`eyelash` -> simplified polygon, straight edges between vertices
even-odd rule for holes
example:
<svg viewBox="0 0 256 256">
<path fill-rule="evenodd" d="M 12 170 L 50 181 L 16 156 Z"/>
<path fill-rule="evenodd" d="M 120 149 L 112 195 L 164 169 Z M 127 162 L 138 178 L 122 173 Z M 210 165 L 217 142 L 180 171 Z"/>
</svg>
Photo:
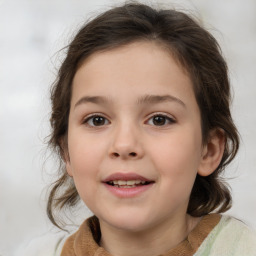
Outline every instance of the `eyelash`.
<svg viewBox="0 0 256 256">
<path fill-rule="evenodd" d="M 170 125 L 176 123 L 175 119 L 172 117 L 171 117 L 168 115 L 160 113 L 156 113 L 153 115 L 148 119 L 147 118 L 147 122 L 153 118 L 156 117 L 161 117 L 165 118 L 165 124 L 163 125 L 159 125 L 161 127 L 162 126 Z M 158 125 L 154 125 L 154 126 L 158 126 Z M 166 124 L 167 123 L 169 124 Z"/>
<path fill-rule="evenodd" d="M 99 113 L 100 114 L 94 113 L 96 114 L 93 114 L 87 117 L 82 123 L 89 127 L 97 127 L 99 126 L 90 125 L 87 123 L 91 120 L 93 120 L 93 118 L 97 117 L 104 118 L 104 120 L 108 120 L 108 119 L 101 114 Z M 109 121 L 107 122 L 111 123 Z"/>
<path fill-rule="evenodd" d="M 165 114 L 159 113 L 155 113 L 155 114 L 151 116 L 151 117 L 147 119 L 147 122 L 153 118 L 156 117 L 161 117 L 165 118 L 165 123 L 163 125 L 156 125 L 152 124 L 152 126 L 158 126 L 160 127 L 168 125 L 175 123 L 176 123 L 175 119 Z M 108 124 L 110 123 L 107 118 L 103 116 L 103 115 L 99 113 L 100 114 L 95 113 L 86 118 L 82 123 L 89 127 L 100 127 L 106 125 L 105 123 L 102 125 L 96 126 L 98 125 L 92 125 L 88 124 L 89 121 L 93 121 L 93 118 L 98 117 L 103 118 L 106 122 L 107 120 Z M 166 123 L 167 121 L 169 123 L 167 124 Z"/>
</svg>

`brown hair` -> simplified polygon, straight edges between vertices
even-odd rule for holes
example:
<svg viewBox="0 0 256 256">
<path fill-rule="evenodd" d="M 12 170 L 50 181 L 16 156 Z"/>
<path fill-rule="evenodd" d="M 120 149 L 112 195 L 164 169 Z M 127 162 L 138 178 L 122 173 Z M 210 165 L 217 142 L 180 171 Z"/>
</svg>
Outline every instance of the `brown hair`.
<svg viewBox="0 0 256 256">
<path fill-rule="evenodd" d="M 68 47 L 68 51 L 51 91 L 52 112 L 51 121 L 52 131 L 49 144 L 58 154 L 62 163 L 60 169 L 59 179 L 54 183 L 49 194 L 47 210 L 49 219 L 58 226 L 54 214 L 54 210 L 73 207 L 80 199 L 72 179 L 67 174 L 62 158 L 64 154 L 64 149 L 68 145 L 63 145 L 68 129 L 68 122 L 72 88 L 72 80 L 80 64 L 89 56 L 98 51 L 107 50 L 118 47 L 137 41 L 143 40 L 156 42 L 168 48 L 182 66 L 186 69 L 190 76 L 194 86 L 195 95 L 201 112 L 202 134 L 203 142 L 206 143 L 210 130 L 218 128 L 224 131 L 226 139 L 224 154 L 218 167 L 211 175 L 204 177 L 197 175 L 189 203 L 187 212 L 193 216 L 201 216 L 214 211 L 223 212 L 231 208 L 231 197 L 229 189 L 221 179 L 220 174 L 236 155 L 239 145 L 239 137 L 230 112 L 230 87 L 226 63 L 222 56 L 220 48 L 215 38 L 193 19 L 186 14 L 175 10 L 158 10 L 143 4 L 135 3 L 128 3 L 120 7 L 116 7 L 100 15 L 81 28 Z"/>
</svg>

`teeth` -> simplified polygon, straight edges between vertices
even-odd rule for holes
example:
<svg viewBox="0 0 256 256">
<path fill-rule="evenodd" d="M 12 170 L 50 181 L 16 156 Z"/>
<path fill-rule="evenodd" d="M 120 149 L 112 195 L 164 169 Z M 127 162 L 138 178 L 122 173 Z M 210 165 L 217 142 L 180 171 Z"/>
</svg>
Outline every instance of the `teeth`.
<svg viewBox="0 0 256 256">
<path fill-rule="evenodd" d="M 127 182 L 122 180 L 120 180 L 116 183 L 120 186 L 125 185 L 127 185 Z"/>
<path fill-rule="evenodd" d="M 137 180 L 130 180 L 126 181 L 122 180 L 116 180 L 108 182 L 112 184 L 114 184 L 112 185 L 119 187 L 117 186 L 128 187 L 126 186 L 130 187 L 134 187 L 134 186 L 139 184 L 143 184 L 147 183 L 145 181 Z"/>
<path fill-rule="evenodd" d="M 135 185 L 136 183 L 136 181 L 134 180 L 129 180 L 131 181 L 127 181 L 126 184 L 129 185 Z"/>
</svg>

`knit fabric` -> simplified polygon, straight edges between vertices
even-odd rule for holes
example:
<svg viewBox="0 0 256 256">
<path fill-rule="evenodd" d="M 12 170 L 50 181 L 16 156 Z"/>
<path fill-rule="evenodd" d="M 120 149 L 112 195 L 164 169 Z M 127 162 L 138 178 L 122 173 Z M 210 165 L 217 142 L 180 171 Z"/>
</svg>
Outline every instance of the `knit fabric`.
<svg viewBox="0 0 256 256">
<path fill-rule="evenodd" d="M 201 245 L 198 250 L 193 256 L 256 256 L 256 233 L 243 223 L 240 221 L 229 216 L 222 216 L 222 217 L 219 223 L 212 231 Z"/>
<path fill-rule="evenodd" d="M 163 254 L 160 256 L 176 256 L 211 255 L 234 255 L 232 254 L 224 254 L 220 254 L 218 250 L 216 254 L 209 254 L 208 243 L 212 248 L 214 244 L 214 239 L 219 240 L 215 238 L 217 237 L 223 227 L 227 227 L 222 224 L 231 221 L 236 221 L 231 218 L 222 217 L 218 214 L 211 214 L 203 217 L 199 223 L 191 232 L 186 239 L 179 244 L 174 248 Z M 85 255 L 92 256 L 113 256 L 110 254 L 101 247 L 98 244 L 100 240 L 100 230 L 98 221 L 95 216 L 86 220 L 81 226 L 78 231 L 68 238 L 64 246 L 62 251 L 61 256 L 81 256 Z M 233 227 L 232 223 L 229 227 Z M 215 253 L 216 249 L 212 252 Z M 217 224 L 221 222 L 221 225 Z M 230 250 L 227 247 L 226 250 Z M 245 254 L 239 254 L 242 255 L 247 255 Z M 242 225 L 240 223 L 240 228 Z"/>
<path fill-rule="evenodd" d="M 160 256 L 192 256 L 256 256 L 256 234 L 240 221 L 228 216 L 215 214 L 211 214 L 203 217 L 197 226 L 191 232 L 186 239 L 174 248 L 163 254 Z M 67 238 L 63 232 L 43 236 L 33 240 L 28 246 L 17 251 L 15 255 L 20 256 L 84 256 L 112 256 L 98 245 L 101 238 L 99 223 L 96 217 L 91 217 L 84 222 L 76 233 Z"/>
</svg>

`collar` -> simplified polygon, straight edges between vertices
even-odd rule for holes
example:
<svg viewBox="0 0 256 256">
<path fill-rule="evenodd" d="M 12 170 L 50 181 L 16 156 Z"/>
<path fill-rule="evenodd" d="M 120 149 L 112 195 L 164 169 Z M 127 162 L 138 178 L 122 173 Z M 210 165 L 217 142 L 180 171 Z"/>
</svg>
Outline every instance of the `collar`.
<svg viewBox="0 0 256 256">
<path fill-rule="evenodd" d="M 97 216 L 92 216 L 85 221 L 80 227 L 78 231 L 69 237 L 65 243 L 62 250 L 61 256 L 81 256 L 85 255 L 92 256 L 112 256 L 104 248 L 99 246 L 98 242 L 99 243 L 101 235 L 99 222 Z M 215 226 L 218 224 L 222 216 L 218 214 L 210 214 L 204 216 L 194 229 L 190 232 L 186 239 L 184 240 L 175 247 L 167 252 L 160 256 L 192 256 L 198 249 L 202 243 Z"/>
</svg>

